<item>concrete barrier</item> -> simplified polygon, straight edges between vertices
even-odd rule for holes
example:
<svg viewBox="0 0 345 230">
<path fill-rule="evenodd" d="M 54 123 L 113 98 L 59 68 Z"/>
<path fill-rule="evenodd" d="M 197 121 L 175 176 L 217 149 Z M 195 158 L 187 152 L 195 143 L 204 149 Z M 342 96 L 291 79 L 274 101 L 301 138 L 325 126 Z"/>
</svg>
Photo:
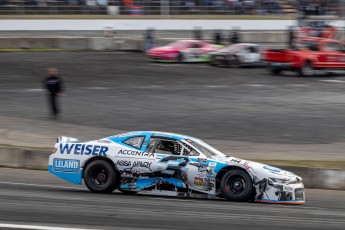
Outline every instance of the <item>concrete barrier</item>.
<svg viewBox="0 0 345 230">
<path fill-rule="evenodd" d="M 62 49 L 77 50 L 84 50 L 89 49 L 88 39 L 86 38 L 73 37 L 69 38 L 58 38 L 58 47 L 56 47 Z"/>
<path fill-rule="evenodd" d="M 117 50 L 121 51 L 132 50 L 142 51 L 144 46 L 144 42 L 142 38 L 111 37 L 0 37 L 0 49 L 53 49 L 76 50 Z M 253 43 L 286 43 L 286 32 L 262 32 L 258 31 L 256 32 L 245 32 L 241 33 L 241 38 L 242 42 Z M 160 38 L 155 40 L 155 45 L 157 46 L 164 45 L 176 39 L 171 38 Z"/>
<path fill-rule="evenodd" d="M 54 38 L 39 38 L 19 37 L 2 37 L 4 38 L 0 38 L 0 48 L 4 49 L 21 48 L 58 48 L 58 40 Z"/>
<path fill-rule="evenodd" d="M 121 38 L 90 37 L 63 37 L 59 38 L 51 37 L 39 37 L 41 38 L 33 37 L 2 37 L 0 40 L 0 49 L 53 49 L 76 50 L 141 50 L 141 45 L 142 41 L 138 39 L 128 39 L 124 40 Z"/>
<path fill-rule="evenodd" d="M 285 43 L 287 40 L 287 33 L 282 31 L 272 32 L 258 31 L 256 32 L 244 32 L 240 33 L 241 38 L 242 42 L 251 43 Z"/>
<path fill-rule="evenodd" d="M 335 169 L 325 169 L 313 168 L 297 167 L 293 167 L 277 166 L 279 167 L 286 170 L 290 171 L 302 177 L 303 178 L 303 182 L 306 188 L 319 189 L 328 189 L 341 190 L 345 190 L 345 170 Z"/>
<path fill-rule="evenodd" d="M 319 169 L 315 168 L 295 167 L 278 166 L 280 165 L 276 166 L 292 172 L 302 177 L 303 178 L 303 182 L 306 188 L 320 189 L 324 189 L 345 190 L 345 170 L 335 169 Z M 35 150 L 16 148 L 6 147 L 2 147 L 0 150 L 0 167 L 22 168 L 27 169 L 34 169 L 47 170 L 48 162 L 49 155 L 51 154 L 49 150 L 46 151 L 42 150 Z"/>
<path fill-rule="evenodd" d="M 96 50 L 112 50 L 116 49 L 115 44 L 115 43 L 114 39 L 110 38 L 89 38 L 88 41 L 88 45 L 89 49 Z"/>
<path fill-rule="evenodd" d="M 49 151 L 35 150 L 17 148 L 5 147 L 4 148 L 0 148 L 0 166 L 3 167 L 19 168 L 32 169 L 47 169 L 48 160 L 49 156 L 51 153 Z"/>
<path fill-rule="evenodd" d="M 100 31 L 104 30 L 104 26 L 111 26 L 119 30 L 145 30 L 149 27 L 155 28 L 157 30 L 192 30 L 196 27 L 201 27 L 205 30 L 212 30 L 217 29 L 228 30 L 234 27 L 240 27 L 244 30 L 283 30 L 290 26 L 296 25 L 296 20 L 213 20 L 208 20 L 170 19 L 142 19 L 138 20 L 128 19 L 95 19 L 97 20 L 89 19 L 76 19 L 72 20 L 68 19 L 42 19 L 38 20 L 34 19 L 2 19 L 0 25 L 0 31 L 56 31 L 60 30 L 79 31 L 91 30 Z M 333 25 L 337 27 L 342 27 L 342 20 L 334 21 Z"/>
</svg>

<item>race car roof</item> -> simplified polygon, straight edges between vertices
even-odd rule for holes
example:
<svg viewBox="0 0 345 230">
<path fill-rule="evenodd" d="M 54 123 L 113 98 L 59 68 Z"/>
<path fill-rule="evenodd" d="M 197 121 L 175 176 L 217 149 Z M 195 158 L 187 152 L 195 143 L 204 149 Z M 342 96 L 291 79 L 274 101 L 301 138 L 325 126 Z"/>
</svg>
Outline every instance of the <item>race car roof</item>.
<svg viewBox="0 0 345 230">
<path fill-rule="evenodd" d="M 130 132 L 122 133 L 114 136 L 117 137 L 122 137 L 139 136 L 145 136 L 149 135 L 153 137 L 156 136 L 168 138 L 171 138 L 179 140 L 190 139 L 197 139 L 186 135 L 179 134 L 166 132 L 156 131 L 132 131 Z"/>
</svg>

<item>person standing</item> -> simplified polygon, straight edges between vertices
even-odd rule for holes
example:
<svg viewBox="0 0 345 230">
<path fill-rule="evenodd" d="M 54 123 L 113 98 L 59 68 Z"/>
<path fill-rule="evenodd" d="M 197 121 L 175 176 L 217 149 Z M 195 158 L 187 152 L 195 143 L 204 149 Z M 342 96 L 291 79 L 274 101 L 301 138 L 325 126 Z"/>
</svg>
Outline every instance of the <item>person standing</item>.
<svg viewBox="0 0 345 230">
<path fill-rule="evenodd" d="M 229 33 L 229 43 L 231 44 L 235 44 L 240 42 L 240 38 L 239 29 L 238 27 L 233 27 L 231 31 Z"/>
<path fill-rule="evenodd" d="M 144 50 L 145 52 L 152 48 L 153 48 L 154 44 L 154 30 L 153 28 L 149 28 L 145 31 L 144 36 Z"/>
<path fill-rule="evenodd" d="M 289 26 L 288 35 L 288 45 L 290 49 L 293 49 L 294 48 L 295 34 L 294 28 L 291 26 L 290 28 Z"/>
<path fill-rule="evenodd" d="M 59 72 L 57 68 L 51 68 L 53 67 L 49 68 L 48 69 L 48 76 L 44 81 L 44 85 L 48 93 L 48 98 L 51 110 L 52 117 L 53 119 L 57 119 L 59 114 L 59 109 L 57 99 L 57 97 L 62 95 L 63 89 L 63 83 L 60 77 L 59 76 Z"/>
<path fill-rule="evenodd" d="M 193 31 L 193 35 L 194 33 L 193 39 L 198 40 L 202 40 L 202 32 L 201 27 L 195 27 Z"/>
<path fill-rule="evenodd" d="M 221 45 L 222 43 L 222 35 L 220 30 L 215 30 L 214 33 L 214 43 L 218 45 Z"/>
</svg>

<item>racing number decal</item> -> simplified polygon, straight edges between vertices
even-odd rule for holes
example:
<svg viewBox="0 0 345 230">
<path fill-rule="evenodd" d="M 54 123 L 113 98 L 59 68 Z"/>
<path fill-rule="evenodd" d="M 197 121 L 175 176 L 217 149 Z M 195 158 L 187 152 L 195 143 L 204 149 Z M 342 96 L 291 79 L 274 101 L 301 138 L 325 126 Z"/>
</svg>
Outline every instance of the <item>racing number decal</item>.
<svg viewBox="0 0 345 230">
<path fill-rule="evenodd" d="M 168 156 L 159 161 L 159 163 L 167 163 L 167 167 L 166 170 L 176 170 L 176 168 L 181 168 L 187 165 L 189 161 L 189 159 L 188 157 L 180 156 Z M 170 161 L 178 162 L 178 165 L 174 164 L 170 165 L 169 162 Z"/>
<path fill-rule="evenodd" d="M 165 170 L 174 172 L 172 176 L 177 179 L 182 181 L 185 185 L 188 178 L 183 168 L 189 163 L 189 158 L 184 156 L 169 156 L 164 158 L 158 163 L 166 163 L 167 165 Z"/>
</svg>

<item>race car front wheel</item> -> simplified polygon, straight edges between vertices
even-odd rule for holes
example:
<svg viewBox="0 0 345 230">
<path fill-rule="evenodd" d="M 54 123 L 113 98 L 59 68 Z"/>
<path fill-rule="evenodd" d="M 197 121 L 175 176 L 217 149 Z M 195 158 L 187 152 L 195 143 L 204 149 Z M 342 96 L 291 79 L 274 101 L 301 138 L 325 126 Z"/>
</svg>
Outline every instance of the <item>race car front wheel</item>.
<svg viewBox="0 0 345 230">
<path fill-rule="evenodd" d="M 313 76 L 315 72 L 314 69 L 313 65 L 311 61 L 307 61 L 299 70 L 298 68 L 298 75 L 302 77 L 308 77 Z"/>
<path fill-rule="evenodd" d="M 111 164 L 106 161 L 102 160 L 96 160 L 87 165 L 86 169 L 84 173 L 84 181 L 89 190 L 93 192 L 100 193 L 110 193 L 114 191 L 118 186 L 119 185 L 118 180 L 121 180 L 117 176 L 114 168 Z"/>
<path fill-rule="evenodd" d="M 251 177 L 244 170 L 238 169 L 234 169 L 230 170 L 223 176 L 221 180 L 220 189 L 222 194 L 227 200 L 241 202 L 247 201 L 251 199 L 253 195 L 254 191 L 254 189 Z"/>
<path fill-rule="evenodd" d="M 182 53 L 179 53 L 177 56 L 177 61 L 176 59 L 177 63 L 183 63 L 184 61 L 184 57 Z"/>
<path fill-rule="evenodd" d="M 210 59 L 209 64 L 212 66 L 217 66 L 218 64 L 218 63 L 215 56 L 211 56 Z"/>
</svg>

